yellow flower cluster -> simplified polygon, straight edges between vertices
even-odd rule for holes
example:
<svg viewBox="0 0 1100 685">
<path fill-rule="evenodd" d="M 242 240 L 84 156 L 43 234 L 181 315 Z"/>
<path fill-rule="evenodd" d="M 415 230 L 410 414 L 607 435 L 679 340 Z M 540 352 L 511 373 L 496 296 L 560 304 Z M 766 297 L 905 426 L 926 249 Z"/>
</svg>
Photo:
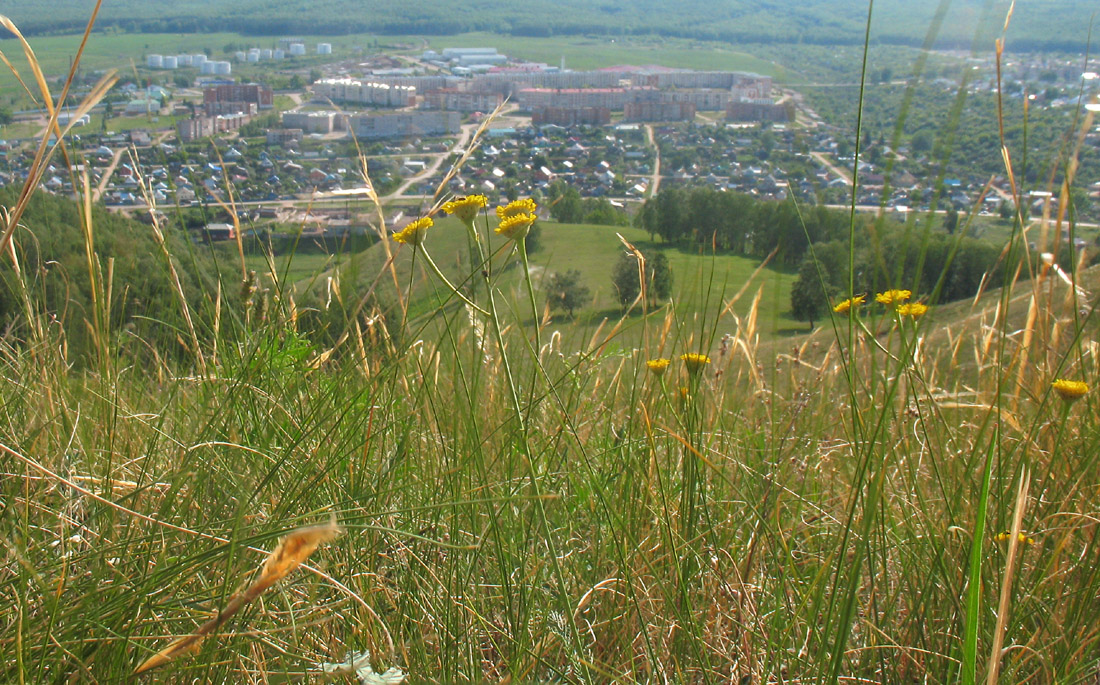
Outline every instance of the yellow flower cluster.
<svg viewBox="0 0 1100 685">
<path fill-rule="evenodd" d="M 1085 382 L 1062 379 L 1057 379 L 1052 384 L 1052 388 L 1065 402 L 1070 403 L 1079 399 L 1085 395 L 1088 391 L 1088 386 Z"/>
<path fill-rule="evenodd" d="M 434 223 L 431 217 L 423 217 L 408 224 L 400 231 L 393 234 L 393 239 L 398 243 L 416 246 L 421 245 L 428 228 L 432 227 Z"/>
<path fill-rule="evenodd" d="M 499 235 L 512 240 L 518 241 L 525 238 L 531 226 L 535 221 L 537 217 L 533 214 L 520 213 L 503 217 L 494 232 Z"/>
<path fill-rule="evenodd" d="M 695 374 L 702 370 L 705 365 L 710 363 L 710 359 L 707 355 L 695 353 L 684 353 L 679 358 L 684 362 L 686 370 L 691 374 Z"/>
<path fill-rule="evenodd" d="M 840 314 L 847 314 L 854 308 L 864 304 L 865 300 L 865 295 L 857 295 L 857 296 L 843 300 L 833 307 L 833 312 Z"/>
<path fill-rule="evenodd" d="M 911 298 L 912 292 L 908 290 L 891 289 L 881 293 L 876 294 L 875 298 L 876 302 L 886 305 L 899 304 Z"/>
<path fill-rule="evenodd" d="M 649 371 L 653 372 L 656 375 L 661 377 L 670 364 L 672 360 L 665 358 L 657 358 L 646 361 L 646 365 Z"/>
<path fill-rule="evenodd" d="M 1019 532 L 1017 537 L 1019 544 L 1032 545 L 1036 542 L 1033 537 L 1028 536 L 1022 532 Z M 994 540 L 998 542 L 1008 542 L 1011 538 L 1011 533 L 1007 531 L 994 535 Z"/>
<path fill-rule="evenodd" d="M 507 218 L 522 214 L 535 214 L 537 207 L 535 201 L 529 198 L 516 200 L 504 206 L 497 206 L 496 211 L 498 218 L 503 220 Z"/>
<path fill-rule="evenodd" d="M 471 224 L 474 220 L 480 211 L 488 205 L 488 200 L 486 196 L 482 195 L 469 195 L 471 196 L 460 197 L 446 203 L 442 207 L 443 211 L 450 215 L 455 215 L 462 221 L 467 224 Z"/>
<path fill-rule="evenodd" d="M 899 316 L 905 317 L 918 318 L 924 315 L 928 310 L 928 306 L 922 303 L 916 302 L 912 303 L 899 304 L 896 308 L 896 311 Z"/>
</svg>

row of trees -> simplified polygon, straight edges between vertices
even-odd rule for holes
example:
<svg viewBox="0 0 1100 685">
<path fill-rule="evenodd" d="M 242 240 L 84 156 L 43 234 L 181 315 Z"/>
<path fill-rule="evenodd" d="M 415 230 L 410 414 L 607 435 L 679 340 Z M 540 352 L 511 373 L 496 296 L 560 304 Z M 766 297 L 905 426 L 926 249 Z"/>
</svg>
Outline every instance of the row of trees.
<svg viewBox="0 0 1100 685">
<path fill-rule="evenodd" d="M 796 319 L 813 323 L 827 317 L 832 304 L 848 296 L 850 274 L 855 294 L 870 294 L 892 288 L 906 288 L 912 290 L 916 297 L 927 302 L 945 302 L 974 297 L 984 281 L 989 289 L 1001 286 L 1007 273 L 1014 273 L 1022 256 L 986 241 L 929 231 L 920 237 L 901 228 L 880 227 L 876 235 L 862 233 L 857 241 L 853 264 L 854 273 L 849 270 L 849 244 L 847 240 L 834 240 L 814 245 L 813 254 L 807 254 L 799 266 L 798 277 L 791 290 L 791 312 Z M 1074 259 L 1073 250 L 1069 249 L 1058 260 L 1068 270 Z"/>
<path fill-rule="evenodd" d="M 778 248 L 775 259 L 777 264 L 793 268 L 801 262 L 809 244 L 837 239 L 847 235 L 850 220 L 846 213 L 821 207 L 799 208 L 788 202 L 761 201 L 747 194 L 723 192 L 701 187 L 692 189 L 672 188 L 663 190 L 645 203 L 635 218 L 635 225 L 672 244 L 697 246 L 762 259 Z"/>
</svg>

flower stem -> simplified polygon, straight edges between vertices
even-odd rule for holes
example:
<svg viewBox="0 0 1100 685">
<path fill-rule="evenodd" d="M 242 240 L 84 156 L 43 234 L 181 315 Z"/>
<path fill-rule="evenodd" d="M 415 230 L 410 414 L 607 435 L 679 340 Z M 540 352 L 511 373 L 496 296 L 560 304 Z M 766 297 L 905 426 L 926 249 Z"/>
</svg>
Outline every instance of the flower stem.
<svg viewBox="0 0 1100 685">
<path fill-rule="evenodd" d="M 488 316 L 489 312 L 477 305 L 465 296 L 448 280 L 435 263 L 426 250 L 421 247 L 419 249 L 432 272 L 461 300 L 466 304 L 481 314 Z"/>
<path fill-rule="evenodd" d="M 530 272 L 530 269 L 526 247 L 526 237 L 523 237 L 517 242 L 524 270 L 524 276 L 532 310 L 534 330 L 536 363 L 541 352 L 540 325 L 537 303 Z"/>
</svg>

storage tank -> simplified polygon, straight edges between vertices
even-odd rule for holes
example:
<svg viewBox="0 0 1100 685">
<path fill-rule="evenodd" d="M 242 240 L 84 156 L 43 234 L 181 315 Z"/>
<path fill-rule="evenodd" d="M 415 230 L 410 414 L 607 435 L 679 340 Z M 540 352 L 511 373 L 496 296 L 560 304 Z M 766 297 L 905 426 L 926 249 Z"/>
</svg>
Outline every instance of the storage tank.
<svg viewBox="0 0 1100 685">
<path fill-rule="evenodd" d="M 259 50 L 249 51 L 247 58 L 248 63 L 257 63 L 260 59 L 260 54 Z"/>
<path fill-rule="evenodd" d="M 183 67 L 190 67 L 192 64 L 192 55 L 177 55 L 176 57 L 178 66 Z"/>
<path fill-rule="evenodd" d="M 147 67 L 152 68 L 158 69 L 163 68 L 163 59 L 162 55 L 156 54 L 151 54 L 147 56 Z"/>
<path fill-rule="evenodd" d="M 203 64 L 209 62 L 205 54 L 196 54 L 192 56 L 192 66 L 201 68 Z"/>
<path fill-rule="evenodd" d="M 273 51 L 270 49 L 260 49 L 260 60 L 269 60 L 273 58 Z"/>
<path fill-rule="evenodd" d="M 199 66 L 201 74 L 206 75 L 210 75 L 215 73 L 214 63 L 209 61 L 205 61 Z"/>
<path fill-rule="evenodd" d="M 214 73 L 218 75 L 230 75 L 232 71 L 231 63 L 227 61 L 215 61 L 214 64 Z"/>
<path fill-rule="evenodd" d="M 177 57 L 173 56 L 163 56 L 163 67 L 166 69 L 177 69 L 178 65 Z"/>
<path fill-rule="evenodd" d="M 285 54 L 284 50 L 280 49 L 274 49 L 272 57 L 276 60 L 281 60 L 285 58 Z"/>
<path fill-rule="evenodd" d="M 332 45 L 329 43 L 318 43 L 317 48 L 317 54 L 322 55 L 332 55 Z"/>
<path fill-rule="evenodd" d="M 236 62 L 244 62 L 247 57 L 246 53 L 242 51 L 237 51 L 234 55 Z"/>
<path fill-rule="evenodd" d="M 293 56 L 302 56 L 306 54 L 306 49 L 304 43 L 292 43 L 290 46 L 290 54 Z"/>
</svg>

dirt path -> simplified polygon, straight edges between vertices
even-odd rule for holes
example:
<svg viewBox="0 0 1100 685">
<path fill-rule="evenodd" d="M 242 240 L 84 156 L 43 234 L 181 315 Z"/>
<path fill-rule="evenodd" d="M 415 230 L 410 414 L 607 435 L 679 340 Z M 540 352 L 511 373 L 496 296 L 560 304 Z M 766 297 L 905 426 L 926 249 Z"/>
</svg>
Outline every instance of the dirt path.
<svg viewBox="0 0 1100 685">
<path fill-rule="evenodd" d="M 655 142 L 653 127 L 647 124 L 645 127 L 648 144 L 654 149 L 655 155 L 654 169 L 650 177 L 650 184 L 647 193 L 647 197 L 653 197 L 658 193 L 661 176 L 661 162 L 659 146 Z"/>
<path fill-rule="evenodd" d="M 123 146 L 114 151 L 113 159 L 110 164 L 104 172 L 93 194 L 93 201 L 98 203 L 117 167 L 122 155 L 126 149 Z"/>
</svg>

